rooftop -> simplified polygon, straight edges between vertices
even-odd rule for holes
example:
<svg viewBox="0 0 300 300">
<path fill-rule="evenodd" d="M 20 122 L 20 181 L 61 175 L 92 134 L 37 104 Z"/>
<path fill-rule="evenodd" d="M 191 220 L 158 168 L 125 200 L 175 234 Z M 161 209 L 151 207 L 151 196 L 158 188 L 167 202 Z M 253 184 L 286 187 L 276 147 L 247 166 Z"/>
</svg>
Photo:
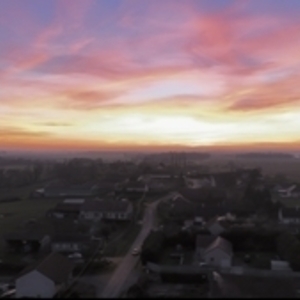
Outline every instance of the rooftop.
<svg viewBox="0 0 300 300">
<path fill-rule="evenodd" d="M 35 270 L 41 273 L 53 281 L 57 284 L 59 284 L 65 282 L 68 278 L 74 267 L 74 266 L 68 258 L 64 257 L 64 256 L 57 253 L 53 252 L 45 258 L 26 268 L 18 275 L 18 279 L 19 278 Z"/>
<path fill-rule="evenodd" d="M 118 211 L 119 212 L 125 212 L 130 204 L 130 202 L 126 200 L 106 199 L 102 199 L 104 200 L 93 200 L 87 201 L 83 204 L 82 209 L 84 211 L 93 211 L 110 212 L 114 212 Z"/>
<path fill-rule="evenodd" d="M 196 242 L 196 247 L 199 248 L 206 248 L 210 245 L 212 244 L 215 239 L 215 237 L 210 235 L 197 235 Z"/>
<path fill-rule="evenodd" d="M 217 248 L 219 248 L 223 250 L 223 251 L 229 255 L 232 255 L 232 244 L 228 241 L 225 239 L 221 237 L 217 237 L 207 248 L 205 251 L 205 253 L 207 253 Z"/>
</svg>

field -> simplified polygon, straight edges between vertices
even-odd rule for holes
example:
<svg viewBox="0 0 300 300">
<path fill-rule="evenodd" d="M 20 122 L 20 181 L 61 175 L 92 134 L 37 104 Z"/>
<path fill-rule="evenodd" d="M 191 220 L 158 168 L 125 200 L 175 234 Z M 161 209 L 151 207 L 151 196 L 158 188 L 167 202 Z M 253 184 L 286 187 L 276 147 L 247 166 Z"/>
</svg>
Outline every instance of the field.
<svg viewBox="0 0 300 300">
<path fill-rule="evenodd" d="M 31 191 L 32 193 L 35 189 L 40 188 L 44 185 L 40 183 L 36 184 L 22 187 L 10 188 L 0 188 L 0 200 L 4 198 L 11 197 L 19 197 L 23 199 L 27 199 L 30 197 Z"/>
<path fill-rule="evenodd" d="M 15 229 L 22 227 L 27 220 L 32 219 L 39 219 L 45 215 L 46 211 L 54 207 L 60 200 L 46 199 L 30 199 L 30 193 L 37 188 L 41 187 L 41 184 L 33 184 L 33 185 L 22 187 L 16 188 L 12 188 L 0 189 L 0 200 L 5 198 L 12 197 L 17 197 L 21 199 L 20 201 L 0 203 L 0 236 Z M 0 249 L 2 248 L 3 242 L 0 238 Z"/>
</svg>

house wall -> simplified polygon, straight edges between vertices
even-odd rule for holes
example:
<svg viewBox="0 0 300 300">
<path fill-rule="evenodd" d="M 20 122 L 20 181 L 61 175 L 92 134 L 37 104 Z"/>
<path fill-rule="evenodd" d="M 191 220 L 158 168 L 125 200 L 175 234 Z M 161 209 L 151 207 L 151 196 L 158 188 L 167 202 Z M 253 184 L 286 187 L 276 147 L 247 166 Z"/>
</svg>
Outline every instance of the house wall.
<svg viewBox="0 0 300 300">
<path fill-rule="evenodd" d="M 285 217 L 282 215 L 282 211 L 280 209 L 278 213 L 278 218 L 281 223 L 284 224 L 300 224 L 300 218 L 293 218 Z"/>
<path fill-rule="evenodd" d="M 64 243 L 60 242 L 58 243 L 52 243 L 52 247 L 51 247 L 53 252 L 76 252 L 81 250 L 81 248 L 79 244 L 77 243 Z"/>
<path fill-rule="evenodd" d="M 125 214 L 124 218 L 126 219 L 130 219 L 133 212 L 133 207 L 132 203 L 129 203 L 126 211 Z"/>
<path fill-rule="evenodd" d="M 280 221 L 284 224 L 300 224 L 300 219 L 296 218 L 284 218 Z"/>
<path fill-rule="evenodd" d="M 80 214 L 80 218 L 83 219 L 91 221 L 98 221 L 102 219 L 104 215 L 102 212 L 92 211 L 82 211 Z"/>
<path fill-rule="evenodd" d="M 49 244 L 51 240 L 50 236 L 46 235 L 46 237 L 45 235 L 41 241 L 41 247 L 42 249 L 49 245 Z"/>
<path fill-rule="evenodd" d="M 66 216 L 62 213 L 56 212 L 53 212 L 53 217 L 54 217 L 58 219 L 62 219 Z"/>
<path fill-rule="evenodd" d="M 221 249 L 220 248 L 216 248 L 212 250 L 206 253 L 205 253 L 203 257 L 205 262 L 208 264 L 216 266 L 221 266 L 225 264 L 228 264 L 228 261 L 231 265 L 231 255 L 229 255 Z"/>
<path fill-rule="evenodd" d="M 129 220 L 131 217 L 133 211 L 133 207 L 132 203 L 129 203 L 126 211 L 124 212 L 104 212 L 106 213 L 101 212 L 87 211 L 82 211 L 80 215 L 80 218 L 87 220 L 94 221 L 98 221 L 104 218 L 111 220 Z"/>
<path fill-rule="evenodd" d="M 52 298 L 56 293 L 56 288 L 55 283 L 48 278 L 42 274 L 35 270 L 29 273 L 28 273 L 21 277 L 16 280 L 16 298 L 28 297 L 35 298 Z"/>
</svg>

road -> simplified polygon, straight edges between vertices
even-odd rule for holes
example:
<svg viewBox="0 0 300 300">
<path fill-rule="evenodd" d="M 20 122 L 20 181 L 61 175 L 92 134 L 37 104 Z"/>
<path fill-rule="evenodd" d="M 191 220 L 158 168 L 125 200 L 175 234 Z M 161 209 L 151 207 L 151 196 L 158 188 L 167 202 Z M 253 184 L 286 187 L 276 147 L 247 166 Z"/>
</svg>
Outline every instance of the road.
<svg viewBox="0 0 300 300">
<path fill-rule="evenodd" d="M 143 225 L 139 234 L 120 264 L 111 278 L 103 292 L 100 298 L 116 298 L 120 295 L 123 290 L 126 281 L 139 260 L 139 256 L 133 256 L 131 252 L 133 248 L 141 248 L 144 241 L 150 232 L 156 225 L 156 220 L 155 216 L 156 208 L 159 202 L 165 200 L 170 196 L 166 196 L 159 199 L 152 203 L 147 205 L 144 216 L 143 221 Z"/>
</svg>

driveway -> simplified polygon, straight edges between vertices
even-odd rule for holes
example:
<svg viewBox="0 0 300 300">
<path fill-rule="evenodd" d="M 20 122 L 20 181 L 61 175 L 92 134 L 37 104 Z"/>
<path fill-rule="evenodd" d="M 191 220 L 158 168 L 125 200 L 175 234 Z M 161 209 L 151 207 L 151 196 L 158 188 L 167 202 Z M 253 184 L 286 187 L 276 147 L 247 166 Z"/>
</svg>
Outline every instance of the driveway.
<svg viewBox="0 0 300 300">
<path fill-rule="evenodd" d="M 148 204 L 146 208 L 143 220 L 143 225 L 139 234 L 134 242 L 132 246 L 120 264 L 115 271 L 107 285 L 101 294 L 96 297 L 103 298 L 117 298 L 123 291 L 125 287 L 125 284 L 133 270 L 137 264 L 139 260 L 139 256 L 133 256 L 131 252 L 133 248 L 141 248 L 144 241 L 150 232 L 156 225 L 156 220 L 155 216 L 156 208 L 159 202 L 165 199 L 170 196 L 166 196 L 152 203 Z"/>
</svg>

